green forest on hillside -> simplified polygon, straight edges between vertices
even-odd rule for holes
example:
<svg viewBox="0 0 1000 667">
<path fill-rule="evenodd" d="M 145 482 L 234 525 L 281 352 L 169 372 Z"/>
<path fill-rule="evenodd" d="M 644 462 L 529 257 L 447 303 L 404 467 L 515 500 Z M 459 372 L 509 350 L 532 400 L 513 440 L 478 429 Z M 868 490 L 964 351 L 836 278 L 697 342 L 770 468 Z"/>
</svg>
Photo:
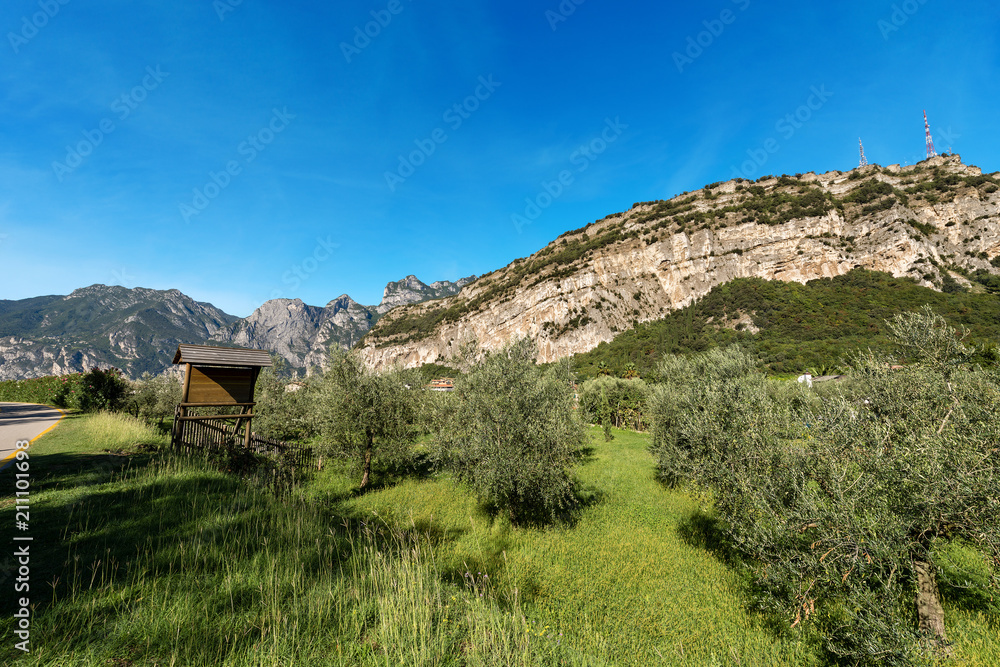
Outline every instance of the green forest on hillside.
<svg viewBox="0 0 1000 667">
<path fill-rule="evenodd" d="M 630 362 L 643 377 L 651 377 L 664 354 L 693 353 L 738 341 L 754 350 L 770 373 L 832 372 L 842 368 L 844 356 L 852 351 L 869 349 L 889 353 L 893 351 L 884 329 L 884 321 L 898 313 L 912 311 L 927 303 L 953 326 L 962 326 L 969 330 L 969 342 L 983 346 L 982 355 L 993 361 L 997 355 L 996 341 L 1000 338 L 1000 297 L 984 284 L 985 293 L 941 292 L 921 286 L 909 278 L 896 278 L 884 273 L 858 269 L 832 279 L 817 279 L 804 284 L 750 278 L 735 280 L 715 288 L 695 304 L 673 312 L 661 320 L 645 323 L 586 353 L 573 356 L 573 366 L 582 378 L 597 376 L 603 362 L 612 374 L 621 376 Z M 746 325 L 747 317 L 760 332 L 752 333 Z"/>
</svg>

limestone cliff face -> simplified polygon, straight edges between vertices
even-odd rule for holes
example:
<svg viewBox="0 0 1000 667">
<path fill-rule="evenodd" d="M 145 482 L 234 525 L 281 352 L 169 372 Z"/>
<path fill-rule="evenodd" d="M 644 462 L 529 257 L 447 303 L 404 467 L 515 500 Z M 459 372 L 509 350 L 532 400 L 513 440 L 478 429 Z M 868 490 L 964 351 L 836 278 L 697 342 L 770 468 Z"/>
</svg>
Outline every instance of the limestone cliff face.
<svg viewBox="0 0 1000 667">
<path fill-rule="evenodd" d="M 720 284 L 743 276 L 799 282 L 842 275 L 856 266 L 914 278 L 926 286 L 937 286 L 948 266 L 995 271 L 989 262 L 1000 254 L 1000 196 L 996 180 L 952 157 L 939 157 L 908 168 L 872 166 L 849 173 L 834 172 L 749 182 L 729 181 L 664 202 L 648 202 L 564 235 L 537 253 L 470 283 L 457 297 L 397 309 L 385 316 L 362 341 L 361 351 L 368 365 L 381 368 L 398 362 L 408 367 L 448 359 L 464 341 L 475 339 L 482 349 L 496 349 L 515 337 L 530 336 L 538 343 L 540 363 L 590 350 L 637 323 L 659 318 L 670 310 L 686 306 Z"/>
</svg>

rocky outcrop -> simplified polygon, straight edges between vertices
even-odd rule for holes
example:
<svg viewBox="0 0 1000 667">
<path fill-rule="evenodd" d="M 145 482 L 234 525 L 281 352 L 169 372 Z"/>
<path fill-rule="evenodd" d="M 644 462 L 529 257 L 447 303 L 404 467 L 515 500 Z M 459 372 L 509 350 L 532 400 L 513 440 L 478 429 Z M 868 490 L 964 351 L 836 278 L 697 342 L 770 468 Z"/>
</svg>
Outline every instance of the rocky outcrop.
<svg viewBox="0 0 1000 667">
<path fill-rule="evenodd" d="M 475 277 L 464 278 L 456 282 L 440 281 L 427 285 L 411 275 L 399 281 L 391 282 L 385 287 L 381 303 L 377 306 L 362 306 L 345 294 L 331 301 L 324 307 L 309 306 L 298 299 L 277 299 L 266 302 L 247 318 L 235 322 L 230 328 L 215 335 L 212 340 L 218 343 L 269 350 L 285 359 L 292 368 L 309 373 L 311 369 L 325 367 L 330 346 L 351 349 L 383 314 L 400 305 L 412 304 L 456 294 Z"/>
<path fill-rule="evenodd" d="M 1000 255 L 1000 198 L 996 178 L 982 178 L 980 170 L 953 157 L 938 157 L 909 168 L 871 166 L 860 170 L 721 183 L 667 202 L 647 202 L 564 235 L 535 254 L 472 282 L 457 296 L 427 304 L 399 308 L 386 315 L 362 341 L 361 352 L 369 365 L 380 368 L 399 363 L 409 367 L 449 359 L 464 342 L 474 338 L 482 349 L 494 349 L 517 337 L 528 336 L 537 341 L 540 363 L 591 350 L 636 323 L 657 319 L 672 309 L 684 307 L 724 282 L 747 277 L 799 282 L 842 275 L 856 266 L 914 278 L 926 286 L 940 286 L 945 278 L 963 281 L 951 268 L 997 271 L 989 262 Z"/>
<path fill-rule="evenodd" d="M 474 280 L 475 276 L 460 279 L 456 282 L 444 281 L 439 281 L 426 285 L 414 276 L 410 275 L 402 280 L 388 283 L 384 290 L 382 302 L 374 309 L 381 315 L 396 307 L 451 296 L 458 293 L 464 286 Z"/>
</svg>

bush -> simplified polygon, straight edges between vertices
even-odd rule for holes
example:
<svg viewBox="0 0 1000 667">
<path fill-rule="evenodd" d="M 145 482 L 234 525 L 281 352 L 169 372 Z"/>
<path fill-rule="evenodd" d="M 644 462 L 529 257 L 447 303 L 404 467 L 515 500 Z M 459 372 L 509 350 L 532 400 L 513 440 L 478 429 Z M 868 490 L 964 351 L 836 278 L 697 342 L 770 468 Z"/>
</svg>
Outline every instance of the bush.
<svg viewBox="0 0 1000 667">
<path fill-rule="evenodd" d="M 155 376 L 145 373 L 140 379 L 132 383 L 131 395 L 126 402 L 125 409 L 134 416 L 143 420 L 148 423 L 157 422 L 162 430 L 164 420 L 173 417 L 176 406 L 180 403 L 182 396 L 182 388 L 179 378 L 166 375 Z"/>
<path fill-rule="evenodd" d="M 62 376 L 46 376 L 45 377 L 17 380 L 0 381 L 0 401 L 45 404 L 54 405 L 58 394 L 62 389 Z"/>
<path fill-rule="evenodd" d="M 89 371 L 61 377 L 56 387 L 52 400 L 54 405 L 86 412 L 99 411 L 115 411 L 123 408 L 131 391 L 131 387 L 118 368 L 103 369 L 95 368 Z"/>
<path fill-rule="evenodd" d="M 489 353 L 456 383 L 454 411 L 444 442 L 445 458 L 461 479 L 469 483 L 483 500 L 516 522 L 552 521 L 572 508 L 575 499 L 572 466 L 578 458 L 585 439 L 584 427 L 573 411 L 572 379 L 562 363 L 545 371 L 535 364 L 536 350 L 531 340 L 522 339 L 497 352 Z"/>
</svg>

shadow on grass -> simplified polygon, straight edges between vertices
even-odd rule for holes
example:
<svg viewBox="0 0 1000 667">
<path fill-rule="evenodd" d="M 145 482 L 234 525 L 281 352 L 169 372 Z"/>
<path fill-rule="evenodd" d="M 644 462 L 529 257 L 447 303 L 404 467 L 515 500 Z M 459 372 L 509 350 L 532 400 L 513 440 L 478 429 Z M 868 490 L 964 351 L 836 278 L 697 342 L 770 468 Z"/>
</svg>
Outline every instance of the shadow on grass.
<svg viewBox="0 0 1000 667">
<path fill-rule="evenodd" d="M 958 562 L 944 554 L 935 554 L 937 577 L 942 599 L 950 605 L 967 611 L 981 612 L 989 618 L 992 625 L 1000 629 L 1000 575 L 999 560 L 995 565 L 991 565 L 988 558 L 974 547 L 967 544 L 952 545 L 965 554 L 964 564 Z"/>
<path fill-rule="evenodd" d="M 156 450 L 156 446 L 147 446 L 128 451 L 108 451 L 100 453 L 67 453 L 31 455 L 29 460 L 31 473 L 31 493 L 35 494 L 57 489 L 103 484 L 129 467 L 140 468 L 147 466 L 152 459 Z M 5 485 L 10 491 L 1 497 L 13 496 L 13 484 Z M 14 471 L 3 470 L 0 474 L 0 479 Z"/>
<path fill-rule="evenodd" d="M 721 522 L 714 514 L 698 510 L 689 514 L 678 522 L 677 527 L 678 534 L 687 544 L 710 552 L 721 560 L 730 565 L 735 565 L 739 563 L 739 557 L 728 545 Z"/>
<path fill-rule="evenodd" d="M 55 454 L 32 457 L 33 471 L 44 470 L 43 474 L 32 480 L 31 493 L 34 497 L 50 491 L 83 490 L 68 497 L 50 496 L 31 502 L 28 535 L 32 536 L 31 563 L 32 590 L 45 591 L 48 597 L 60 597 L 68 581 L 67 570 L 73 563 L 68 554 L 72 551 L 82 561 L 88 558 L 127 564 L 153 541 L 158 545 L 152 560 L 155 570 L 168 567 L 178 554 L 177 545 L 183 540 L 205 536 L 204 524 L 220 524 L 207 539 L 222 538 L 225 531 L 238 530 L 248 532 L 273 500 L 265 490 L 247 489 L 245 479 L 220 475 L 210 469 L 186 471 L 183 478 L 129 480 L 127 473 L 149 466 L 158 456 L 151 452 L 137 452 L 128 454 Z M 13 526 L 15 509 L 12 502 L 0 507 L 0 521 Z M 0 596 L 0 611 L 10 611 L 13 596 Z M 259 543 L 251 542 L 244 546 L 251 555 L 260 548 Z M 40 602 L 45 598 L 36 592 L 31 602 Z M 171 511 L 172 507 L 183 507 L 185 511 Z M 56 586 L 46 585 L 58 578 Z"/>
<path fill-rule="evenodd" d="M 249 567 L 265 556 L 264 551 L 292 553 L 308 581 L 330 572 L 331 558 L 336 577 L 350 576 L 351 569 L 335 567 L 353 558 L 354 570 L 364 571 L 368 558 L 378 552 L 379 563 L 419 544 L 438 544 L 460 540 L 470 529 L 443 529 L 421 521 L 401 530 L 349 512 L 337 497 L 309 504 L 293 496 L 277 500 L 264 490 L 250 488 L 242 478 L 222 475 L 206 466 L 189 465 L 169 452 L 138 451 L 126 453 L 84 454 L 61 453 L 32 457 L 31 552 L 31 600 L 36 617 L 75 618 L 81 603 L 69 600 L 73 591 L 100 613 L 95 617 L 113 621 L 146 596 L 151 582 L 172 581 L 182 594 L 200 581 L 211 581 L 220 572 Z M 511 547 L 511 532 L 501 530 L 485 537 L 473 556 L 460 565 L 436 563 L 438 576 L 445 582 L 477 591 L 491 585 L 487 576 L 496 576 L 506 568 L 504 552 Z M 238 617 L 252 612 L 259 601 L 259 588 L 240 585 L 229 594 L 201 593 L 206 613 Z M 99 624 L 73 630 L 72 640 L 59 646 L 73 650 L 97 643 L 128 659 L 140 654 L 125 646 L 110 646 L 121 639 L 105 635 Z M 303 550 L 295 528 L 283 529 L 297 518 L 329 528 L 331 552 Z M 384 468 L 381 489 L 406 479 L 432 474 L 426 458 L 420 458 L 404 466 Z M 253 628 L 236 642 L 214 631 L 206 634 L 206 642 L 221 654 L 258 643 L 260 629 Z M 11 636 L 15 596 L 0 596 L 0 635 Z M 9 586 L 17 565 L 0 557 L 0 585 Z M 171 637 L 149 636 L 147 654 L 171 646 Z M 15 510 L 12 499 L 0 507 L 0 522 L 13 527 Z M 15 655 L 9 645 L 0 650 L 0 663 Z M 203 549 L 192 567 L 191 548 Z M 0 478 L 12 481 L 13 475 L 5 471 Z M 159 459 L 166 465 L 162 474 L 157 467 Z M 521 592 L 530 593 L 530 581 Z"/>
<path fill-rule="evenodd" d="M 104 653 L 129 660 L 173 649 L 174 633 L 143 637 L 141 650 L 121 644 L 125 635 L 104 632 L 104 621 L 129 624 L 129 609 L 156 589 L 156 582 L 170 582 L 177 594 L 201 601 L 201 613 L 237 619 L 259 611 L 261 588 L 239 584 L 230 593 L 203 589 L 203 581 L 212 581 L 231 568 L 248 574 L 278 553 L 294 554 L 295 564 L 307 582 L 346 576 L 335 564 L 349 557 L 364 563 L 370 551 L 352 550 L 348 533 L 338 529 L 322 548 L 303 548 L 296 523 L 326 525 L 321 513 L 293 498 L 279 502 L 266 491 L 249 487 L 243 479 L 188 465 L 164 453 L 165 473 L 132 472 L 153 462 L 152 454 L 117 456 L 56 454 L 32 458 L 33 469 L 46 471 L 44 480 L 32 486 L 33 500 L 30 509 L 30 600 L 36 620 L 54 614 L 52 623 L 77 624 L 59 641 L 60 651 L 84 651 L 97 644 Z M 235 639 L 217 627 L 203 633 L 205 655 L 237 653 L 262 641 L 261 628 L 248 624 Z M 0 636 L 12 638 L 16 595 L 0 596 Z M 0 586 L 10 587 L 18 564 L 0 558 Z M 293 604 L 296 593 L 289 582 L 276 582 L 275 594 Z M 20 654 L 9 641 L 0 648 L 0 664 L 7 664 Z M 14 504 L 0 508 L 0 522 L 14 526 Z M 99 620 L 79 625 L 80 615 Z M 362 533 L 364 526 L 350 525 L 351 532 Z M 199 557 L 192 559 L 192 548 L 199 548 Z"/>
</svg>

